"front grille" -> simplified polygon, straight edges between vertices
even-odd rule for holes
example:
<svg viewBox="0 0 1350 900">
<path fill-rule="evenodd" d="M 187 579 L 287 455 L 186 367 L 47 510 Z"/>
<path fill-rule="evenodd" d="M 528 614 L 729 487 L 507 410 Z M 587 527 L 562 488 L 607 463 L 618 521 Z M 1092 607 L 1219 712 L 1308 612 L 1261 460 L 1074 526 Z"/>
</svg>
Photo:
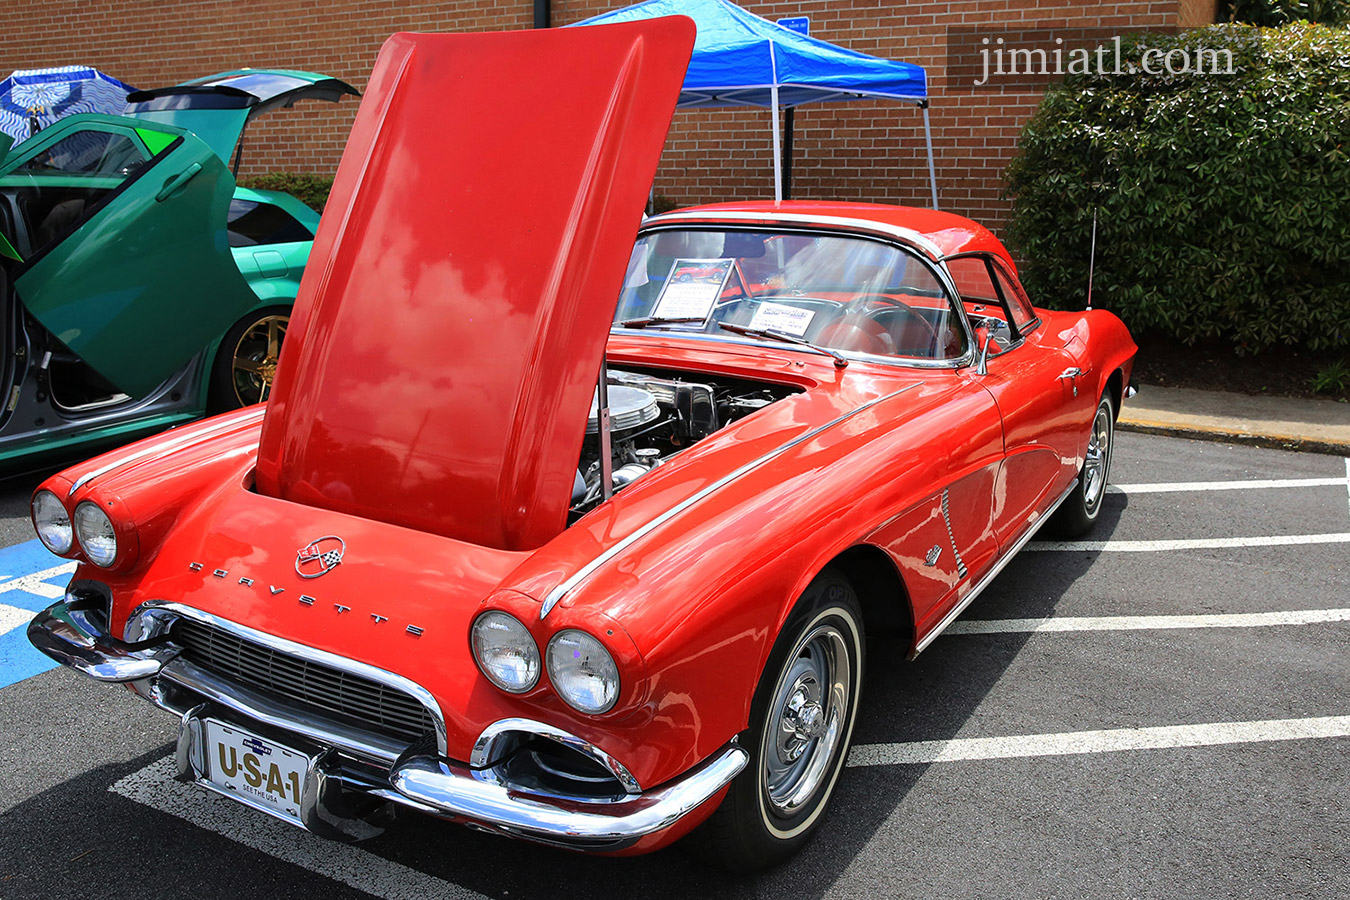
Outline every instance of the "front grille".
<svg viewBox="0 0 1350 900">
<path fill-rule="evenodd" d="M 388 737 L 410 742 L 435 730 L 434 721 L 429 710 L 416 699 L 397 688 L 320 663 L 313 662 L 246 640 L 212 625 L 181 617 L 172 626 L 169 639 L 183 648 L 182 656 L 199 667 L 251 690 L 306 707 L 328 717 Z"/>
</svg>

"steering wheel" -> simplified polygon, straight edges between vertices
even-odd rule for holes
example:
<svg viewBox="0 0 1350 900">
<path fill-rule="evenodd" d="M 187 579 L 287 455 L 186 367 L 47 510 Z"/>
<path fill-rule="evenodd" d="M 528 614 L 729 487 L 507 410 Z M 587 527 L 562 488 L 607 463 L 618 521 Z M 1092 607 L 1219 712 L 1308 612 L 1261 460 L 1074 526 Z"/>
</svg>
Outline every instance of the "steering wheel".
<svg viewBox="0 0 1350 900">
<path fill-rule="evenodd" d="M 893 326 L 888 330 L 894 339 L 898 350 L 907 347 L 926 347 L 930 353 L 937 348 L 937 334 L 931 323 L 921 314 L 904 302 L 882 294 L 863 294 L 857 296 L 851 305 L 860 304 L 862 309 L 853 311 L 860 315 L 869 316 L 872 311 L 869 307 L 875 304 L 900 312 L 905 317 L 905 323 L 900 332 L 908 332 L 912 326 L 918 328 L 917 340 L 907 340 L 903 342 L 894 338 L 898 330 Z"/>
</svg>

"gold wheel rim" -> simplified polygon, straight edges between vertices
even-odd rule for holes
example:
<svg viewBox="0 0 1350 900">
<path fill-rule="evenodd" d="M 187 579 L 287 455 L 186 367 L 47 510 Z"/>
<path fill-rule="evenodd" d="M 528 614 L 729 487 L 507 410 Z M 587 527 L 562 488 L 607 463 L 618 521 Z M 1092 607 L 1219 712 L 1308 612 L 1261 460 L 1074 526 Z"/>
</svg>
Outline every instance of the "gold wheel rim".
<svg viewBox="0 0 1350 900">
<path fill-rule="evenodd" d="M 267 315 L 259 318 L 242 333 L 233 350 L 232 357 L 231 382 L 235 397 L 240 406 L 247 406 L 267 400 L 274 381 L 280 353 L 289 321 L 289 315 Z"/>
</svg>

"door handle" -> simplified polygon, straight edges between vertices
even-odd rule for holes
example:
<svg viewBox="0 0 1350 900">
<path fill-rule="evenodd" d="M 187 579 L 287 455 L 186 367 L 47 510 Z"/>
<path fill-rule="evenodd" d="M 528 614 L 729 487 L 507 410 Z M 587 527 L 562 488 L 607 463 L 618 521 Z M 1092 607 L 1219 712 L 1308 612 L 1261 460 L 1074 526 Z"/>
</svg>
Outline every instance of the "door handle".
<svg viewBox="0 0 1350 900">
<path fill-rule="evenodd" d="M 162 202 L 174 194 L 201 171 L 201 163 L 194 163 L 168 180 L 154 197 L 157 202 Z"/>
<path fill-rule="evenodd" d="M 1068 378 L 1076 378 L 1084 374 L 1082 369 L 1076 366 L 1067 368 L 1056 378 L 1060 380 Z"/>
</svg>

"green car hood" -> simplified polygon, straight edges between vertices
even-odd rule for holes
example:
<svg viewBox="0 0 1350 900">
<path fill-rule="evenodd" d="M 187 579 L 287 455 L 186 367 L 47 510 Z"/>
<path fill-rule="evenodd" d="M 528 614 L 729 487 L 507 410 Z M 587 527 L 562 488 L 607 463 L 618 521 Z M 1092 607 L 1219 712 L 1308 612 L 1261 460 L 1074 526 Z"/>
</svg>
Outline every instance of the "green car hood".
<svg viewBox="0 0 1350 900">
<path fill-rule="evenodd" d="M 258 116 L 277 108 L 287 108 L 303 98 L 337 102 L 345 95 L 359 96 L 359 92 L 346 82 L 321 74 L 295 70 L 267 69 L 243 69 L 218 74 L 168 87 L 134 92 L 129 95 L 125 115 L 185 129 L 198 135 L 227 165 L 247 124 Z"/>
</svg>

